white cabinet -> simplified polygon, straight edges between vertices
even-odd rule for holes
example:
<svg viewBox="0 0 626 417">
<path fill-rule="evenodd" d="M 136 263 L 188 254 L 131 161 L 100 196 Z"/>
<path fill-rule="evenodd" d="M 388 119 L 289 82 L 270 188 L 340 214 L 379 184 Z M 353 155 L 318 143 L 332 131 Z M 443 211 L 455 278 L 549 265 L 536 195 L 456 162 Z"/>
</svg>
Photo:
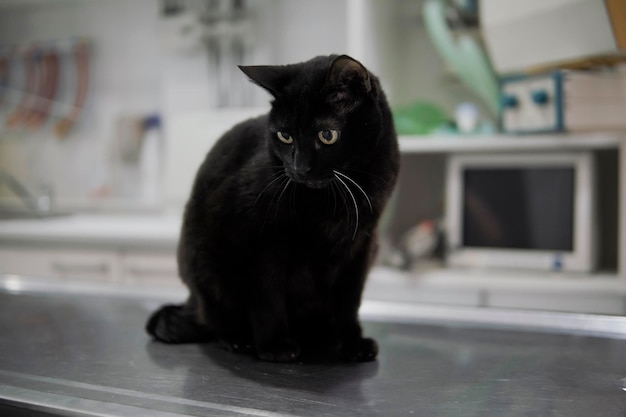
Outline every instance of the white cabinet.
<svg viewBox="0 0 626 417">
<path fill-rule="evenodd" d="M 179 283 L 174 250 L 149 251 L 110 249 L 93 249 L 65 248 L 61 249 L 43 248 L 32 248 L 0 248 L 0 274 L 15 274 L 39 278 L 48 278 L 72 281 L 130 284 L 149 284 L 162 285 L 175 284 Z"/>
<path fill-rule="evenodd" d="M 4 273 L 25 275 L 37 277 L 73 280 L 77 279 L 95 281 L 115 281 L 118 276 L 118 264 L 115 252 L 103 250 L 69 250 L 20 248 L 18 249 L 0 249 L 0 271 Z"/>
<path fill-rule="evenodd" d="M 149 285 L 153 284 L 158 285 L 164 284 L 167 285 L 179 282 L 176 258 L 174 252 L 164 252 L 133 251 L 129 252 L 121 252 L 118 258 L 120 262 L 120 278 L 124 283 L 131 284 Z"/>
</svg>

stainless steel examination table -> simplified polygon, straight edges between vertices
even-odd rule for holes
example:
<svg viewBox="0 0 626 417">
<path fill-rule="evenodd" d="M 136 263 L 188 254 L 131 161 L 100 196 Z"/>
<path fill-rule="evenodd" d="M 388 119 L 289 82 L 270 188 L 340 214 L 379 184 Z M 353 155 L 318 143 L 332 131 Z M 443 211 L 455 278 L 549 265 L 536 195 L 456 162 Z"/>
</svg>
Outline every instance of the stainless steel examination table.
<svg viewBox="0 0 626 417">
<path fill-rule="evenodd" d="M 105 294 L 88 291 L 55 291 L 50 288 L 28 289 L 19 282 L 0 286 L 0 416 L 125 416 L 299 416 L 509 416 L 626 417 L 626 323 L 622 317 L 567 315 L 437 307 L 398 306 L 364 302 L 364 330 L 379 341 L 380 353 L 377 362 L 359 363 L 274 364 L 257 361 L 251 357 L 226 352 L 214 345 L 165 345 L 151 341 L 143 329 L 148 314 L 168 298 L 110 292 Z"/>
</svg>

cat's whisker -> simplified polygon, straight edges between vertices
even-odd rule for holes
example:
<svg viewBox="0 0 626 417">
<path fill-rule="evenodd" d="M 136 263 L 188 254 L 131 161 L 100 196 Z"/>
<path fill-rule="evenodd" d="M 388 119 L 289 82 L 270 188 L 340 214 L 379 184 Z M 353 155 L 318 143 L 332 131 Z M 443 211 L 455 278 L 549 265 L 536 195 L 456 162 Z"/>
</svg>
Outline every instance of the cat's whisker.
<svg viewBox="0 0 626 417">
<path fill-rule="evenodd" d="M 345 192 L 338 186 L 336 184 L 337 181 L 334 177 L 330 183 L 330 187 L 332 192 L 333 200 L 333 216 L 335 216 L 337 212 L 337 208 L 338 202 L 337 193 L 341 198 L 341 203 L 345 204 L 345 198 L 344 196 Z"/>
<path fill-rule="evenodd" d="M 290 200 L 290 211 L 293 217 L 297 220 L 298 220 L 298 212 L 296 204 L 295 205 L 296 199 L 297 187 L 291 187 Z"/>
<path fill-rule="evenodd" d="M 270 177 L 270 181 L 258 195 L 254 202 L 253 207 L 257 204 L 262 195 L 275 183 L 284 177 L 286 177 L 286 176 L 283 171 L 276 173 L 275 173 Z"/>
<path fill-rule="evenodd" d="M 279 195 L 276 203 L 275 210 L 275 217 L 278 217 L 279 213 L 280 206 L 280 202 L 287 189 L 292 181 L 290 178 L 285 175 L 286 180 L 288 181 L 281 183 L 282 190 Z"/>
<path fill-rule="evenodd" d="M 355 169 L 353 168 L 343 167 L 344 170 L 366 175 L 376 180 L 385 185 L 389 185 L 390 183 L 388 180 L 383 177 L 379 175 L 376 175 L 370 172 L 363 170 Z"/>
<path fill-rule="evenodd" d="M 356 218 L 354 233 L 353 232 L 352 240 L 354 240 L 356 236 L 358 230 L 359 220 L 359 214 L 358 207 L 355 196 L 354 195 L 346 183 L 340 178 L 334 170 L 336 179 L 340 181 L 343 185 L 349 194 L 351 198 L 354 205 Z"/>
<path fill-rule="evenodd" d="M 326 190 L 327 200 L 331 200 L 330 199 L 332 195 L 333 208 L 332 215 L 334 217 L 336 214 L 337 203 L 336 198 L 335 183 L 334 178 L 330 183 L 328 187 L 326 187 Z"/>
<path fill-rule="evenodd" d="M 351 214 L 350 210 L 347 209 L 348 204 L 345 190 L 339 185 L 335 185 L 338 183 L 338 179 L 334 177 L 331 183 L 334 188 L 333 187 L 334 190 L 336 186 L 337 193 L 341 199 L 340 203 L 341 201 L 342 206 L 346 208 L 345 213 L 346 211 L 346 220 L 348 225 L 352 224 L 351 219 Z"/>
<path fill-rule="evenodd" d="M 340 186 L 342 185 L 337 185 L 337 189 L 340 194 L 344 208 L 346 208 L 346 215 L 348 223 L 351 224 L 352 222 L 352 218 L 351 211 L 347 208 L 349 204 L 348 199 L 349 198 L 348 194 L 345 190 L 345 187 Z"/>
<path fill-rule="evenodd" d="M 367 200 L 370 210 L 370 211 L 373 215 L 373 209 L 370 198 L 369 198 L 367 194 L 359 184 L 347 175 L 344 174 L 336 170 L 333 170 L 334 173 L 339 175 L 348 180 L 358 188 Z"/>
<path fill-rule="evenodd" d="M 290 184 L 292 180 L 291 179 L 287 177 L 287 181 L 283 187 L 281 192 L 279 196 L 277 201 L 277 205 L 279 205 L 282 197 Z"/>
<path fill-rule="evenodd" d="M 276 184 L 278 184 L 276 189 L 281 189 L 285 183 L 290 181 L 286 174 L 282 171 L 279 173 L 277 173 L 278 176 L 270 181 L 270 182 L 260 194 L 268 190 Z M 276 197 L 276 192 L 274 192 L 268 206 L 262 225 L 261 230 L 264 230 L 267 223 L 268 219 L 271 215 L 272 210 L 274 201 Z M 278 216 L 278 205 L 276 205 L 274 212 L 274 216 Z M 259 196 L 257 200 L 261 197 Z"/>
</svg>

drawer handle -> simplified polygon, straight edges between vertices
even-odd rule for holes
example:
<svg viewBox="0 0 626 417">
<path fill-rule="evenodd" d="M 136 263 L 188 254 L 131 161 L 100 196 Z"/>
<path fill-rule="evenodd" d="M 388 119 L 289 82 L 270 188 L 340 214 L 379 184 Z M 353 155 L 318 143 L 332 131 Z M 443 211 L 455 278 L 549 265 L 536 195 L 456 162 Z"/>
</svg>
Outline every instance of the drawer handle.
<svg viewBox="0 0 626 417">
<path fill-rule="evenodd" d="M 85 264 L 73 264 L 58 262 L 53 262 L 52 265 L 53 270 L 60 273 L 96 273 L 105 274 L 109 272 L 109 266 L 107 263 Z"/>
<path fill-rule="evenodd" d="M 178 273 L 174 270 L 170 270 L 154 268 L 145 268 L 129 267 L 128 272 L 132 275 L 140 277 L 151 276 L 156 276 L 177 277 Z"/>
</svg>

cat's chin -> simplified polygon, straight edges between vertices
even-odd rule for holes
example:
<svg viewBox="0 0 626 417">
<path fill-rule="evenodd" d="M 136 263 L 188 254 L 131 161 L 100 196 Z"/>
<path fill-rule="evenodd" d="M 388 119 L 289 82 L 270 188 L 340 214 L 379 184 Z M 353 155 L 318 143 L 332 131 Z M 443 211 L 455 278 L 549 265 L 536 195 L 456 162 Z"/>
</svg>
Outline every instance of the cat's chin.
<svg viewBox="0 0 626 417">
<path fill-rule="evenodd" d="M 315 189 L 322 189 L 326 187 L 330 184 L 330 179 L 323 179 L 321 180 L 307 180 L 300 183 L 304 185 L 308 188 Z"/>
</svg>

